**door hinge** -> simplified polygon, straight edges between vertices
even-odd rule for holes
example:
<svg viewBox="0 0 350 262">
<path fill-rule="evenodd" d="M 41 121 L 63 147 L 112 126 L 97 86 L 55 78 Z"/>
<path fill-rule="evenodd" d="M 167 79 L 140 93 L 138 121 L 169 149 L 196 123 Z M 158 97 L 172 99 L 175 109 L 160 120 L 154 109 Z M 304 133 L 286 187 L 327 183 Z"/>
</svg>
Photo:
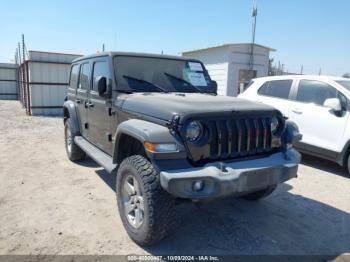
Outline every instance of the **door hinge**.
<svg viewBox="0 0 350 262">
<path fill-rule="evenodd" d="M 109 109 L 108 107 L 108 115 L 111 116 L 115 115 L 116 112 L 112 110 L 111 106 Z"/>
<path fill-rule="evenodd" d="M 109 142 L 115 141 L 113 139 L 113 137 L 111 133 L 108 133 L 107 136 Z"/>
</svg>

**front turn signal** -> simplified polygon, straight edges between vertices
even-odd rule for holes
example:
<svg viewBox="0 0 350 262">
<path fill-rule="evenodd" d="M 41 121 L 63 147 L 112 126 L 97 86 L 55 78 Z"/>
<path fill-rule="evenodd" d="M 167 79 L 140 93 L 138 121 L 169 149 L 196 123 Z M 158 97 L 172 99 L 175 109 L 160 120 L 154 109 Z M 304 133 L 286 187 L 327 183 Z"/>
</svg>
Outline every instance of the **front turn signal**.
<svg viewBox="0 0 350 262">
<path fill-rule="evenodd" d="M 178 152 L 178 148 L 176 144 L 174 143 L 155 143 L 147 142 L 148 141 L 144 142 L 144 146 L 147 151 L 154 153 L 163 153 Z"/>
</svg>

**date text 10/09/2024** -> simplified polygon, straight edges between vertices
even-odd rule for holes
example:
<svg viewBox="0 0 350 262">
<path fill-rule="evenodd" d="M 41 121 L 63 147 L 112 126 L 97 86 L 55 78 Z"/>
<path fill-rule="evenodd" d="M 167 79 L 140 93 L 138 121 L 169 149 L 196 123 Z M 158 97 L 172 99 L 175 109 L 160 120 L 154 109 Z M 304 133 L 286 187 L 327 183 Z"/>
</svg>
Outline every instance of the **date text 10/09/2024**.
<svg viewBox="0 0 350 262">
<path fill-rule="evenodd" d="M 220 261 L 219 257 L 215 256 L 208 256 L 204 255 L 194 256 L 162 256 L 144 255 L 128 255 L 127 257 L 127 261 Z"/>
</svg>

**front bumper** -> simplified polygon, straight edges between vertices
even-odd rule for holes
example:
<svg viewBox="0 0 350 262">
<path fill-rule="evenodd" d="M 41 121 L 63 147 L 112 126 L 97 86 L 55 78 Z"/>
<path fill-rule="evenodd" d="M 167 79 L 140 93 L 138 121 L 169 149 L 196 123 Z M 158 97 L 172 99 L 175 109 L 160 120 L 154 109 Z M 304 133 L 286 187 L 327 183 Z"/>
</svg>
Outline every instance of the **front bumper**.
<svg viewBox="0 0 350 262">
<path fill-rule="evenodd" d="M 250 160 L 246 160 L 234 162 L 217 162 L 208 164 L 202 167 L 197 167 L 163 171 L 160 174 L 160 181 L 163 188 L 175 197 L 195 199 L 206 198 L 213 198 L 222 197 L 230 195 L 241 195 L 261 189 L 271 185 L 276 185 L 297 176 L 297 171 L 301 158 L 300 154 L 294 149 L 290 149 L 283 153 L 282 152 L 273 154 L 268 157 Z M 204 181 L 204 186 L 202 190 L 198 192 L 193 189 L 193 183 L 200 180 Z"/>
</svg>

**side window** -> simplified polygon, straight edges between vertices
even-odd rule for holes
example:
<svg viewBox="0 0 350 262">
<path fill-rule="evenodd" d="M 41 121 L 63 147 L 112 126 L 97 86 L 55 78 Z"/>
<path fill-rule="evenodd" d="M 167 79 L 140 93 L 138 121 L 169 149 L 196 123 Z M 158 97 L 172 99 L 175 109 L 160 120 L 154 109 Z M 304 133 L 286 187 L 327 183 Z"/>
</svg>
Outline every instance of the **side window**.
<svg viewBox="0 0 350 262">
<path fill-rule="evenodd" d="M 105 61 L 98 61 L 94 63 L 93 74 L 93 90 L 97 92 L 98 92 L 98 88 L 96 82 L 96 78 L 100 76 L 106 77 L 108 80 L 109 76 L 109 70 L 108 63 Z"/>
<path fill-rule="evenodd" d="M 81 65 L 80 75 L 79 80 L 79 88 L 81 89 L 88 90 L 90 87 L 90 65 L 87 63 L 85 63 Z"/>
<path fill-rule="evenodd" d="M 78 79 L 79 69 L 79 65 L 73 65 L 71 69 L 70 79 L 70 83 L 69 84 L 71 88 L 76 89 L 77 87 Z"/>
<path fill-rule="evenodd" d="M 284 99 L 288 99 L 291 88 L 293 81 L 294 80 L 275 80 L 273 81 L 269 81 L 263 84 L 258 91 L 258 94 L 273 97 Z"/>
<path fill-rule="evenodd" d="M 346 97 L 338 91 L 332 86 L 326 83 L 320 81 L 310 80 L 301 80 L 299 84 L 299 86 L 297 96 L 297 101 L 303 102 L 306 103 L 314 103 L 318 105 L 323 105 L 326 99 L 333 98 L 339 98 L 342 104 L 346 109 Z"/>
</svg>

